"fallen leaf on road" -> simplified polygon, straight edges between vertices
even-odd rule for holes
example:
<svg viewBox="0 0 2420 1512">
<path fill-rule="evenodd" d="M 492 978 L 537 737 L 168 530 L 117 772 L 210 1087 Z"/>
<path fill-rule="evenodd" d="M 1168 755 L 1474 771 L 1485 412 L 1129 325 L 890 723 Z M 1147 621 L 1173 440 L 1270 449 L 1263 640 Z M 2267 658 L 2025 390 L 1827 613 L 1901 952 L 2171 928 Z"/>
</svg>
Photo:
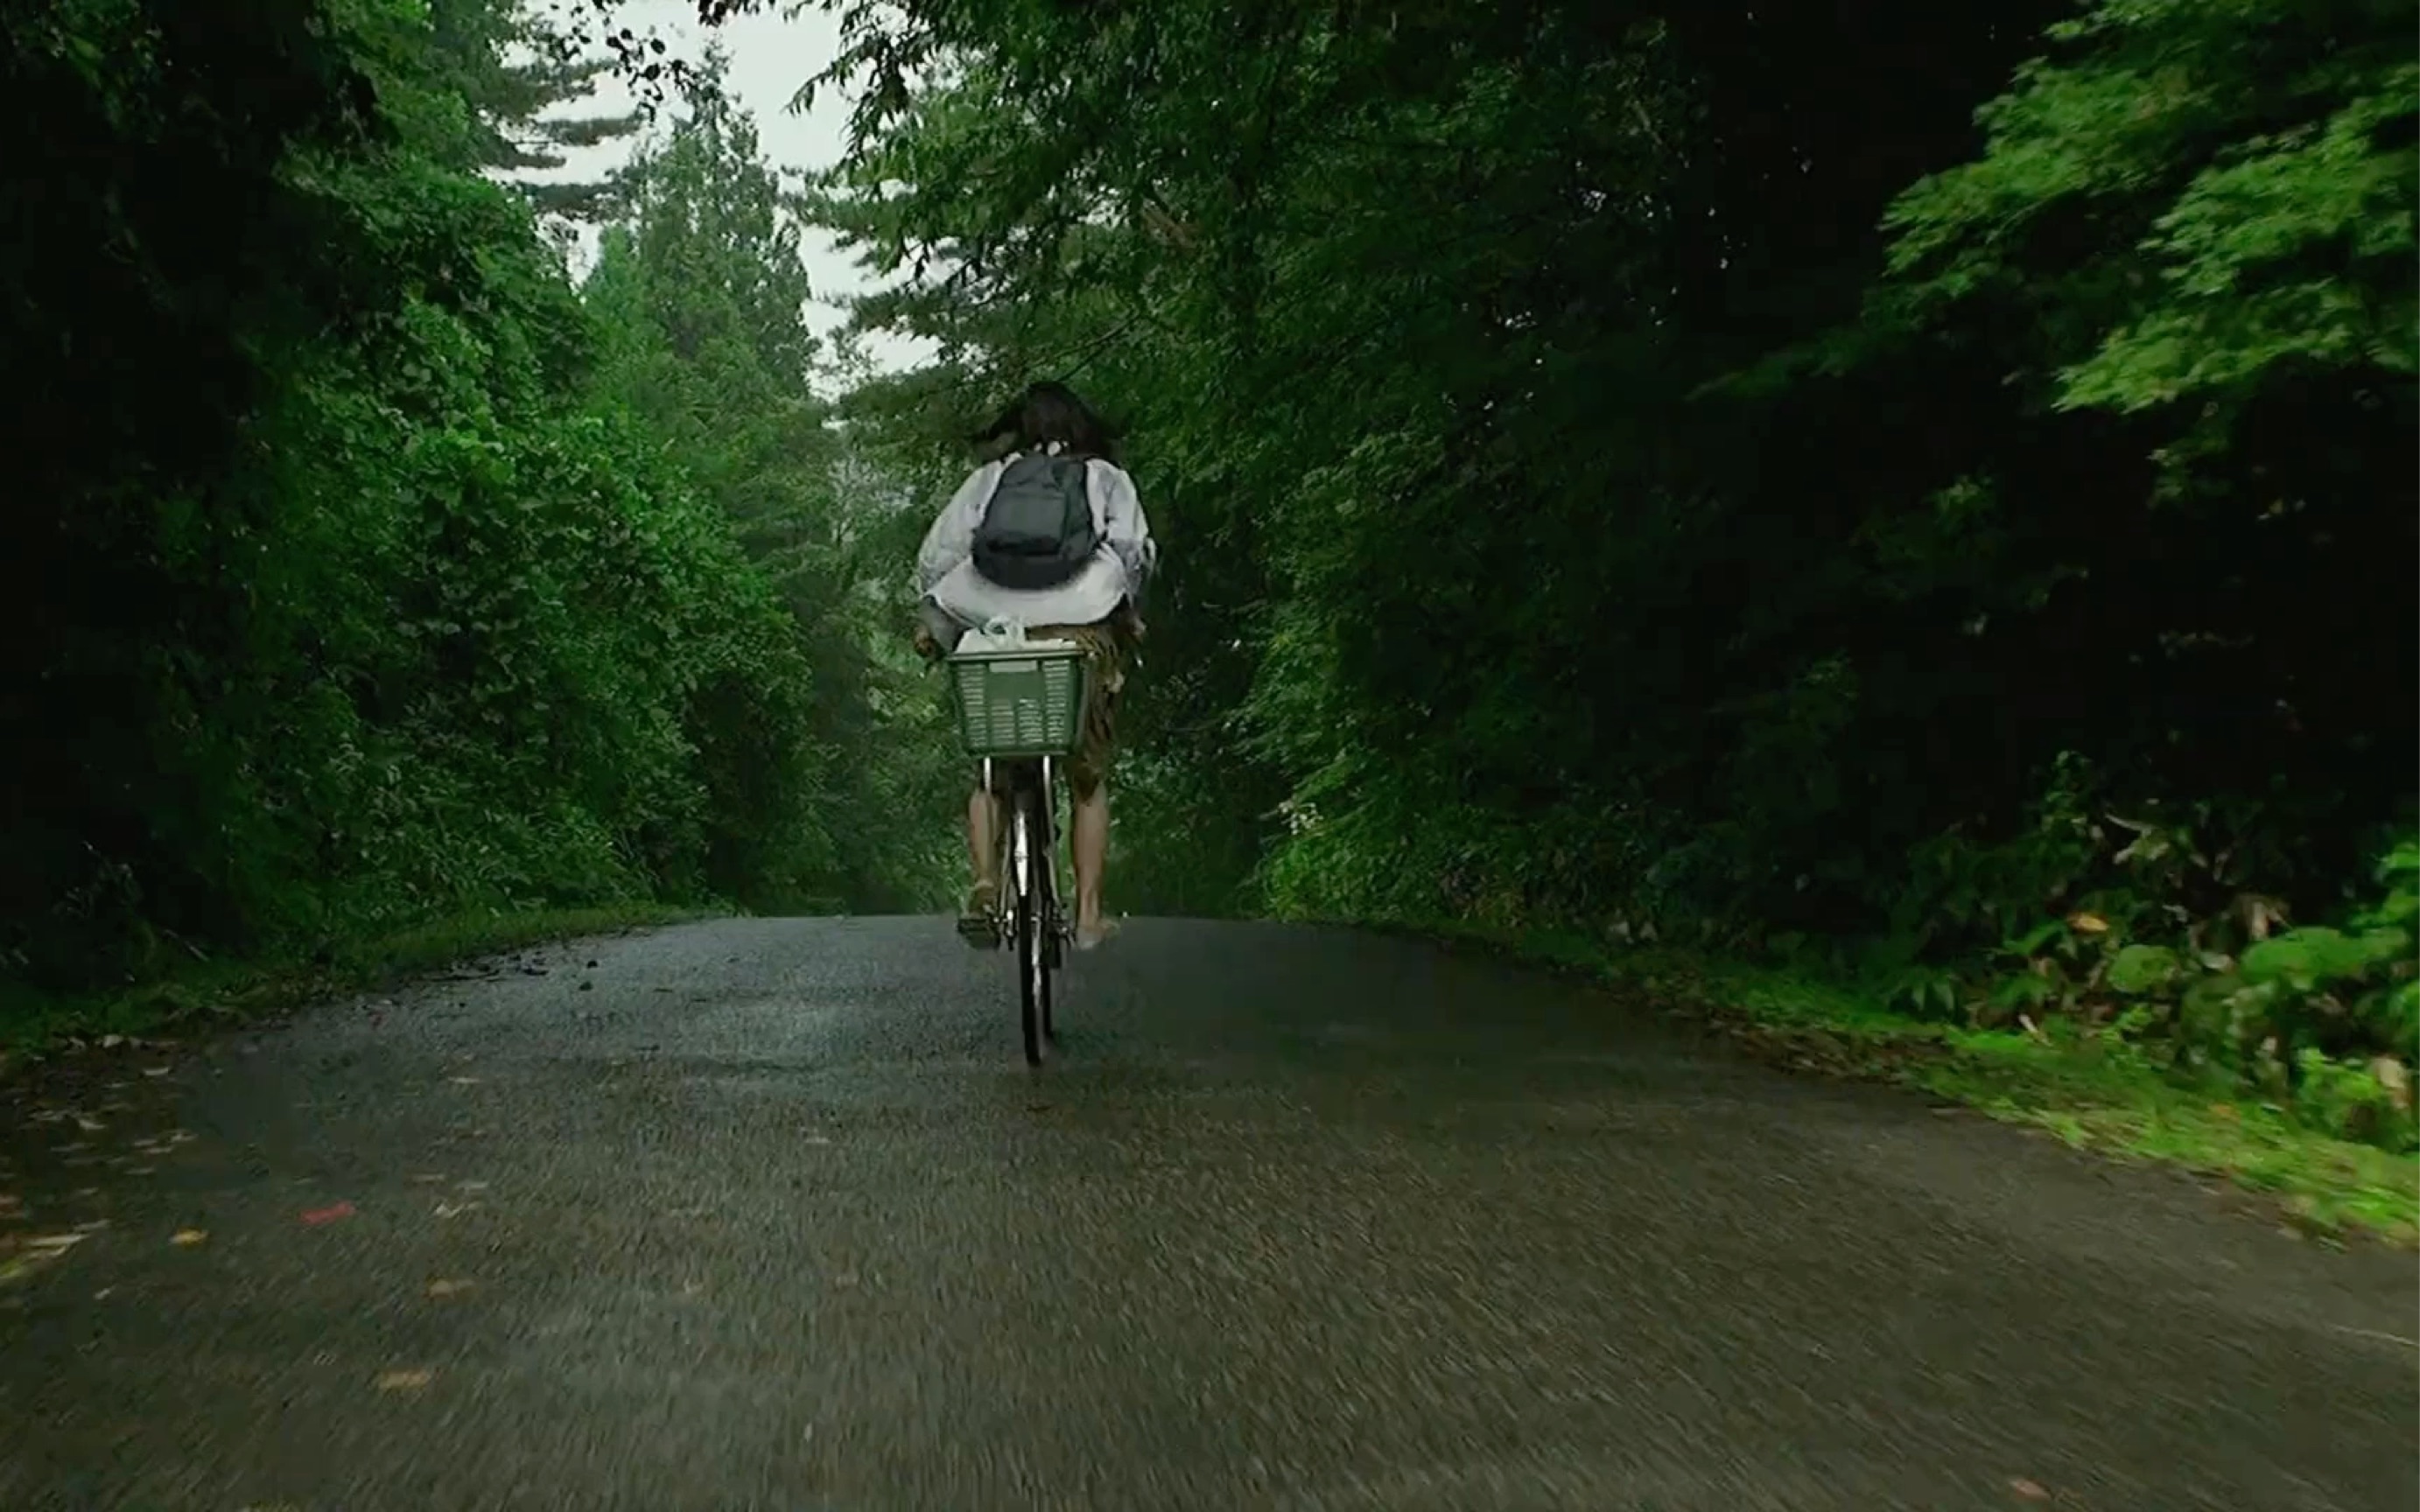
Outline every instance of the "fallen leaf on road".
<svg viewBox="0 0 2420 1512">
<path fill-rule="evenodd" d="M 155 1078 L 163 1077 L 169 1074 L 171 1068 L 166 1066 L 142 1068 L 142 1072 L 145 1076 Z"/>
<path fill-rule="evenodd" d="M 458 1076 L 449 1077 L 448 1080 L 451 1084 L 458 1086 L 473 1086 L 478 1084 L 479 1078 L 471 1076 Z"/>
<path fill-rule="evenodd" d="M 356 1211 L 353 1205 L 348 1201 L 339 1201 L 328 1207 L 306 1211 L 300 1215 L 302 1221 L 305 1226 L 319 1227 L 352 1216 Z"/>
<path fill-rule="evenodd" d="M 421 1173 L 412 1175 L 410 1179 L 412 1182 L 419 1184 L 431 1184 L 443 1182 L 446 1179 L 442 1173 Z"/>
<path fill-rule="evenodd" d="M 468 1280 L 442 1279 L 429 1282 L 426 1293 L 432 1299 L 445 1299 L 462 1295 L 473 1289 L 474 1283 Z"/>
<path fill-rule="evenodd" d="M 208 1236 L 206 1231 L 194 1228 L 180 1229 L 173 1235 L 171 1241 L 172 1244 L 181 1247 L 196 1247 L 206 1242 Z"/>
<path fill-rule="evenodd" d="M 487 1180 L 466 1179 L 458 1182 L 458 1189 L 465 1192 L 483 1192 L 489 1189 L 489 1184 Z"/>
<path fill-rule="evenodd" d="M 433 1211 L 436 1217 L 442 1220 L 453 1218 L 481 1206 L 477 1201 L 472 1201 L 459 1204 L 441 1202 L 436 1205 Z"/>
<path fill-rule="evenodd" d="M 433 1381 L 433 1372 L 427 1369 L 407 1369 L 383 1372 L 377 1380 L 377 1389 L 383 1392 L 416 1391 L 427 1387 Z"/>
<path fill-rule="evenodd" d="M 2010 1490 L 2021 1498 L 2032 1501 L 2048 1501 L 2051 1494 L 2040 1484 L 2022 1477 L 2014 1477 L 2009 1482 Z"/>
<path fill-rule="evenodd" d="M 26 1241 L 23 1253 L 0 1256 L 0 1286 L 6 1286 L 23 1279 L 57 1258 L 85 1236 L 79 1234 L 39 1237 Z"/>
</svg>

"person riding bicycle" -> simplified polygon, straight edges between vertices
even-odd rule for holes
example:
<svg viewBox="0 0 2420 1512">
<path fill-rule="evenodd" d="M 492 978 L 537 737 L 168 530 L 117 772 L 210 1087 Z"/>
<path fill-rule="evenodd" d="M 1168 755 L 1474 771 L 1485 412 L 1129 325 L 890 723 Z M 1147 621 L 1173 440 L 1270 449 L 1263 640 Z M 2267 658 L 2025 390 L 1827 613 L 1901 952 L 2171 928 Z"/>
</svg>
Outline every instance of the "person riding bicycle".
<svg viewBox="0 0 2420 1512">
<path fill-rule="evenodd" d="M 1023 624 L 1031 640 L 1064 640 L 1081 645 L 1090 667 L 1092 689 L 1077 748 L 1065 764 L 1073 800 L 1072 856 L 1077 895 L 1075 942 L 1079 950 L 1095 948 L 1111 931 L 1100 903 L 1109 831 L 1107 781 L 1115 748 L 1114 716 L 1126 661 L 1143 628 L 1138 606 L 1156 562 L 1156 549 L 1131 478 L 1116 461 L 1114 440 L 1094 412 L 1065 385 L 1034 382 L 973 440 L 1010 443 L 1006 454 L 974 471 L 939 514 L 919 550 L 917 650 L 928 657 L 947 655 L 966 630 L 1004 619 Z M 974 879 L 959 921 L 961 934 L 979 948 L 995 945 L 1000 796 L 979 784 L 969 802 L 968 837 Z"/>
</svg>

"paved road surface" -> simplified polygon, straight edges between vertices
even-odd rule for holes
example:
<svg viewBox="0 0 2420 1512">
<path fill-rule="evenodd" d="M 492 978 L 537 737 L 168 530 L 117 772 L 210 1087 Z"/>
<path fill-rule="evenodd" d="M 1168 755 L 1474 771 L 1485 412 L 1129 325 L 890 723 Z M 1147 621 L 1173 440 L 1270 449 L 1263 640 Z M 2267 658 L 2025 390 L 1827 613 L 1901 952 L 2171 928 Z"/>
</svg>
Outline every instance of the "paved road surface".
<svg viewBox="0 0 2420 1512">
<path fill-rule="evenodd" d="M 1740 1062 L 1674 1025 L 1575 987 L 1395 940 L 1274 926 L 1139 922 L 1070 982 L 1066 1058 L 1036 1076 L 1018 1058 L 1005 963 L 967 953 L 941 920 L 723 921 L 543 952 L 490 980 L 444 981 L 170 1057 L 134 1055 L 105 1079 L 0 1093 L 0 1185 L 19 1234 L 98 1229 L 0 1292 L 0 1508 L 279 1510 L 1108 1508 L 1657 1512 L 1916 1508 L 2411 1512 L 2420 1447 L 2420 1293 L 2409 1257 L 2298 1242 L 2180 1178 L 2104 1167 L 2036 1138 L 1892 1092 L 1798 1081 Z"/>
</svg>

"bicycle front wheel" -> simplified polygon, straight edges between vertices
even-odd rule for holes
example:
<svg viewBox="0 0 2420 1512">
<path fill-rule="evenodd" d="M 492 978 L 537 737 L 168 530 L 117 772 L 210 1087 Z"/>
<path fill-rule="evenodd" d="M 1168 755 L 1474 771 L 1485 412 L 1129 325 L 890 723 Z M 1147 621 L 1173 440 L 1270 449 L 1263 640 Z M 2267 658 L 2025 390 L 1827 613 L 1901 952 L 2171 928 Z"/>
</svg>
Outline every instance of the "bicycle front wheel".
<svg viewBox="0 0 2420 1512">
<path fill-rule="evenodd" d="M 1044 799 L 1030 792 L 1020 795 L 1012 819 L 1015 840 L 1012 849 L 1016 867 L 1016 885 L 1017 898 L 1014 924 L 1020 989 L 1021 1026 L 1026 1057 L 1031 1066 L 1041 1066 L 1051 1033 L 1052 904 L 1048 828 L 1040 808 Z"/>
</svg>

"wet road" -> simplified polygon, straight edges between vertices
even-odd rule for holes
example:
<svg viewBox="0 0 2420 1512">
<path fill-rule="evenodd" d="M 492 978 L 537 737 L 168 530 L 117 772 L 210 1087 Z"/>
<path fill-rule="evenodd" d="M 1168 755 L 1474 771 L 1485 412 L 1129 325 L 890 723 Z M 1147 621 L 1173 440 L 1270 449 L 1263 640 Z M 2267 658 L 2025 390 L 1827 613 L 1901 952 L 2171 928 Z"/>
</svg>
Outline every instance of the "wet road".
<svg viewBox="0 0 2420 1512">
<path fill-rule="evenodd" d="M 2410 1257 L 2295 1241 L 2179 1177 L 2115 1168 L 1909 1095 L 1782 1077 L 1602 994 L 1398 940 L 1275 926 L 1138 922 L 1069 981 L 1064 1058 L 1034 1074 L 1019 1059 L 1006 963 L 966 952 L 942 920 L 729 920 L 539 952 L 487 980 L 443 980 L 176 1055 L 119 1057 L 110 1077 L 6 1091 L 0 1223 L 57 1241 L 0 1292 L 0 1509 L 2093 1509 L 2410 1512 L 2420 1478 L 2419 1290 Z"/>
</svg>

